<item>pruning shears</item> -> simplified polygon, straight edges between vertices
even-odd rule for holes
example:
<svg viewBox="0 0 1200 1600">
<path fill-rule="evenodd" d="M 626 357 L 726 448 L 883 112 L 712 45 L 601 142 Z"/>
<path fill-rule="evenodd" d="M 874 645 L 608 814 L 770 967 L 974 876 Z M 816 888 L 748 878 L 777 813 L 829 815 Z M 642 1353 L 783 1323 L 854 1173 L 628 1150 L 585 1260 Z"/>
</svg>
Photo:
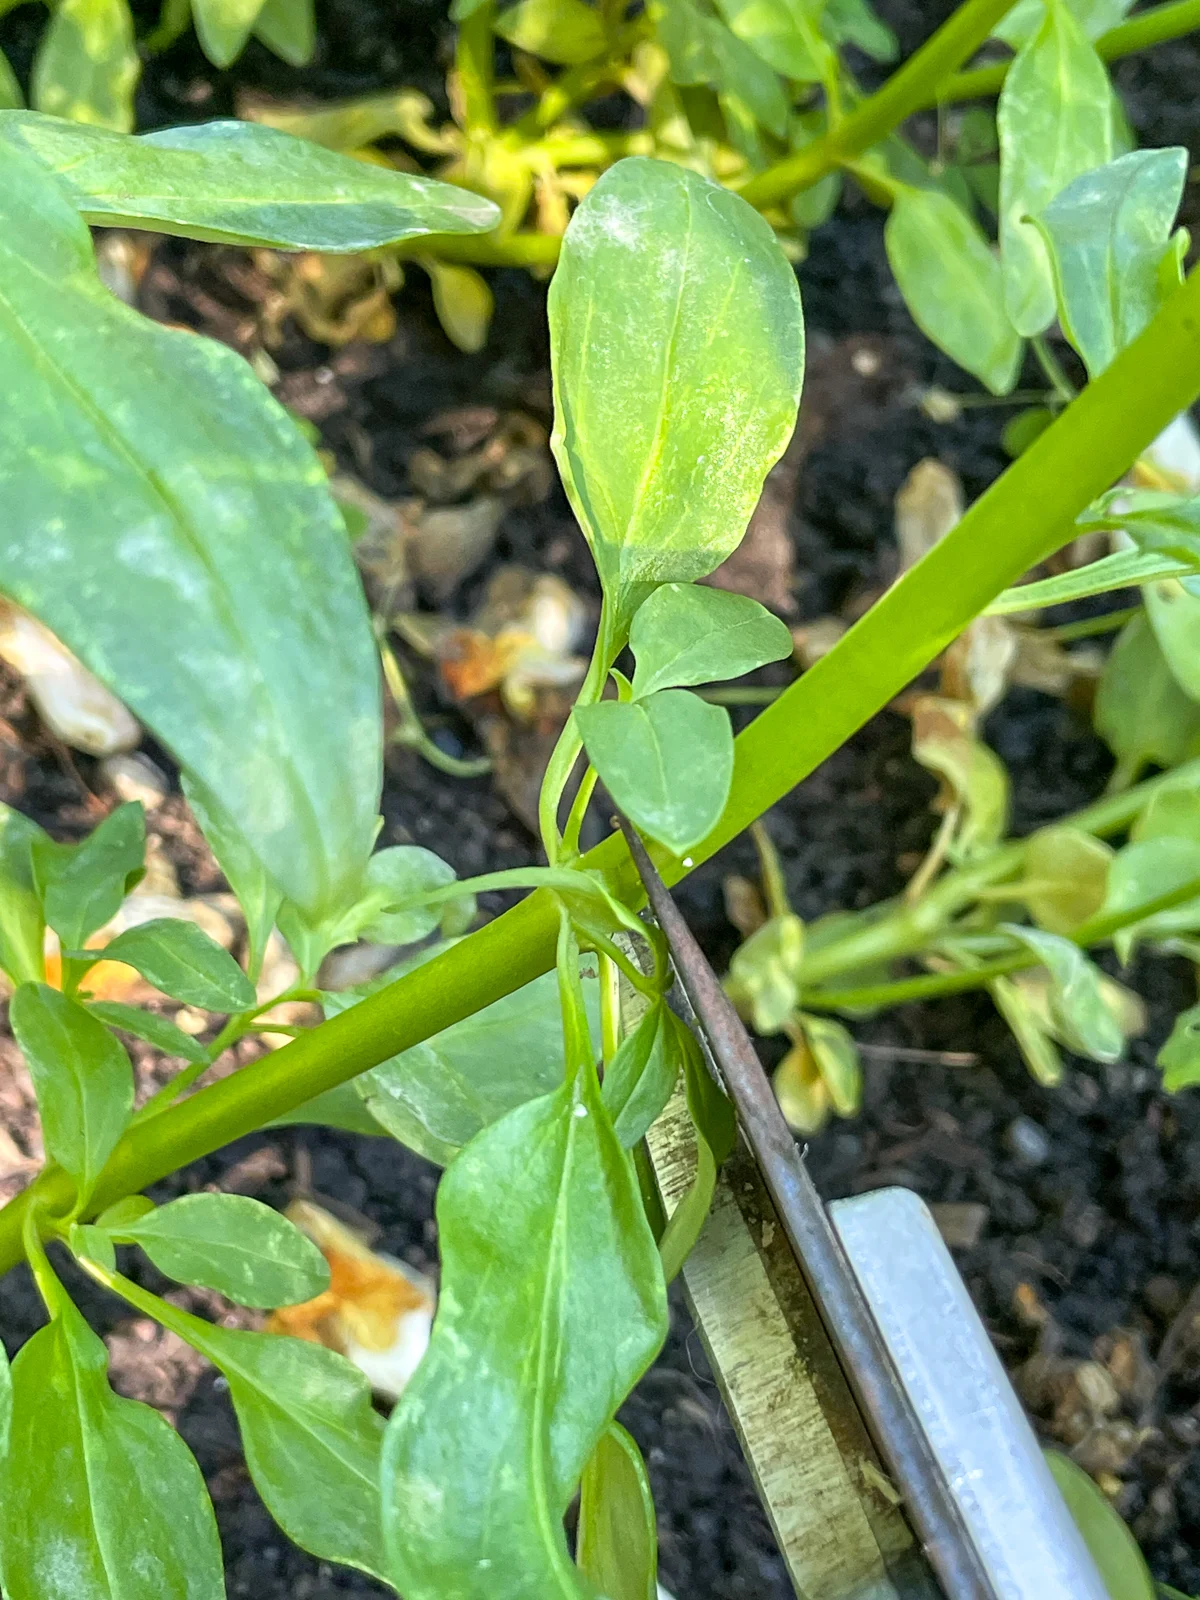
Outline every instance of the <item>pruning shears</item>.
<svg viewBox="0 0 1200 1600">
<path fill-rule="evenodd" d="M 1107 1591 L 1057 1489 L 1023 1412 L 929 1212 L 912 1191 L 890 1188 L 825 1206 L 779 1107 L 751 1039 L 636 833 L 622 817 L 620 824 L 678 979 L 670 1000 L 697 1034 L 714 1075 L 734 1105 L 743 1145 L 727 1165 L 709 1225 L 684 1269 L 685 1286 L 801 1600 L 1106 1600 Z M 685 1117 L 669 1109 L 648 1142 L 661 1195 L 668 1211 L 688 1142 Z M 740 1325 L 731 1287 L 750 1315 Z M 827 1463 L 814 1478 L 814 1457 Z"/>
</svg>

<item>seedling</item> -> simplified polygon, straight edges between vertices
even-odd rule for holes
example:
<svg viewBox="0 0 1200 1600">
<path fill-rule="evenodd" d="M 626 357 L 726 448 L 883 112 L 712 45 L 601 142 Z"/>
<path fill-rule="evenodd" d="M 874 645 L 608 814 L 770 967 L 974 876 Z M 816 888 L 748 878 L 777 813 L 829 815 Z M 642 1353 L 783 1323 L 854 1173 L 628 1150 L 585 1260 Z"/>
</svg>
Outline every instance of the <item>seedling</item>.
<svg viewBox="0 0 1200 1600">
<path fill-rule="evenodd" d="M 0 1267 L 28 1259 L 50 1319 L 12 1364 L 9 1448 L 0 1472 L 0 1548 L 8 1600 L 221 1594 L 213 1516 L 194 1462 L 164 1422 L 108 1389 L 102 1349 L 57 1279 L 48 1246 L 68 1248 L 93 1277 L 206 1355 L 227 1377 L 252 1477 L 281 1528 L 320 1559 L 362 1568 L 412 1599 L 554 1593 L 653 1592 L 654 1542 L 644 1468 L 612 1418 L 666 1334 L 666 1286 L 701 1229 L 732 1130 L 730 1111 L 663 999 L 669 970 L 621 837 L 581 855 L 583 808 L 601 781 L 645 837 L 668 884 L 741 832 L 937 657 L 999 595 L 1050 554 L 1200 388 L 1200 283 L 1156 270 L 1109 329 L 1117 351 L 1020 459 L 814 668 L 733 741 L 724 712 L 694 690 L 783 655 L 784 631 L 754 603 L 694 585 L 734 549 L 797 416 L 804 341 L 796 279 L 770 225 L 741 199 L 686 166 L 636 157 L 613 164 L 574 213 L 550 297 L 556 460 L 600 575 L 604 607 L 590 668 L 543 785 L 543 865 L 461 883 L 430 851 L 375 848 L 382 750 L 378 648 L 320 461 L 239 358 L 205 340 L 152 326 L 107 296 L 94 271 L 87 220 L 284 249 L 355 250 L 487 231 L 496 208 L 459 188 L 379 170 L 258 126 L 218 124 L 135 139 L 14 111 L 0 116 L 0 276 L 6 370 L 20 374 L 0 453 L 9 495 L 0 587 L 52 629 L 179 758 L 192 808 L 246 914 L 249 976 L 219 947 L 162 922 L 123 935 L 119 954 L 162 991 L 228 1018 L 206 1047 L 160 1017 L 92 999 L 93 942 L 143 868 L 142 812 L 126 805 L 77 847 L 59 845 L 14 811 L 0 825 L 0 964 L 13 983 L 12 1025 L 37 1087 L 49 1164 L 0 1215 Z M 155 1209 L 141 1191 L 187 1162 L 281 1118 L 385 1131 L 448 1167 L 439 1192 L 442 1294 L 429 1350 L 385 1427 L 362 1373 L 315 1343 L 216 1327 L 149 1293 L 121 1271 L 115 1248 L 138 1245 L 164 1270 L 253 1304 L 304 1302 L 325 1282 L 320 1256 L 284 1221 L 232 1197 L 191 1197 Z M 887 927 L 856 929 L 858 956 L 919 955 L 939 933 L 949 970 L 905 982 L 968 985 L 1043 963 L 1064 995 L 1088 973 L 1081 946 L 1200 898 L 1200 877 L 1174 808 L 1152 881 L 1132 872 L 1070 936 L 1016 921 L 1022 900 L 980 931 L 953 918 L 1025 873 L 1028 847 L 977 826 L 961 861 Z M 262 1010 L 249 988 L 273 926 L 285 933 L 310 999 L 324 955 L 346 942 L 429 943 L 399 977 L 325 1002 L 328 1020 L 266 1058 L 184 1095 Z M 1072 238 L 1045 218 L 1074 170 L 1035 188 L 1042 226 L 1008 217 L 1021 243 L 1002 267 L 1014 293 L 1078 333 L 1099 317 L 1086 286 L 1070 301 Z M 693 1186 L 656 1239 L 637 1174 L 638 1143 L 682 1076 L 700 1153 Z M 122 1032 L 141 1034 L 186 1064 L 137 1110 Z M 913 102 L 905 70 L 846 119 L 873 141 Z M 532 887 L 515 910 L 468 934 L 476 890 Z M 1153 814 L 1139 789 L 1111 797 L 1089 837 Z M 948 27 L 965 54 L 1002 10 L 971 1 Z M 836 976 L 811 944 L 798 971 L 802 1004 Z M 617 974 L 644 996 L 645 1019 L 622 1037 Z M 584 1533 L 572 1555 L 562 1517 L 585 1479 Z M 615 1501 L 644 1519 L 640 1536 L 616 1539 Z M 61 984 L 46 982 L 46 927 L 61 946 Z M 794 930 L 775 951 L 783 980 L 793 976 Z M 1040 38 L 1072 27 L 1054 0 Z M 1035 73 L 1025 94 L 1056 93 L 1056 79 Z"/>
</svg>

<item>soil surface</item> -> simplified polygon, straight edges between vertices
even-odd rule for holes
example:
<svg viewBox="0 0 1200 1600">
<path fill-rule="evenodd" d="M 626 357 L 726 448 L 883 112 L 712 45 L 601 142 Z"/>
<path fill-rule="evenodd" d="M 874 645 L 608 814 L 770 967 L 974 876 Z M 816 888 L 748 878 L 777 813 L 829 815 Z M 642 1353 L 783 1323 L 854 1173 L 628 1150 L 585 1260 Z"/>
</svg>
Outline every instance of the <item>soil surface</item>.
<svg viewBox="0 0 1200 1600">
<path fill-rule="evenodd" d="M 1150 1028 L 1120 1066 L 1073 1066 L 1056 1092 L 1034 1085 L 988 1001 L 972 996 L 902 1009 L 855 1026 L 870 1051 L 864 1112 L 811 1141 L 808 1160 L 827 1198 L 902 1182 L 940 1206 L 972 1242 L 956 1253 L 970 1290 L 1041 1431 L 1107 1479 L 1162 1580 L 1200 1592 L 1200 1345 L 1191 1297 L 1200 1279 L 1200 1099 L 1162 1095 L 1152 1060 L 1174 1014 L 1196 997 L 1186 964 L 1143 960 L 1130 979 L 1149 1005 Z M 969 384 L 911 325 L 885 267 L 880 214 L 850 193 L 799 269 L 811 348 L 798 476 L 778 523 L 795 575 L 792 622 L 860 609 L 893 574 L 892 497 L 917 460 L 935 455 L 958 471 L 970 499 L 1003 470 L 1003 408 L 973 408 L 937 424 L 916 403 L 929 384 L 964 392 Z M 384 497 L 412 494 L 409 464 L 430 420 L 464 407 L 514 411 L 549 422 L 543 288 L 515 271 L 491 275 L 498 310 L 490 341 L 478 357 L 459 355 L 437 329 L 423 276 L 415 271 L 397 303 L 397 328 L 386 344 L 329 348 L 289 326 L 274 356 L 281 399 L 315 423 L 340 464 Z M 784 1599 L 792 1594 L 684 1306 L 676 1298 L 669 1343 L 622 1413 L 647 1456 L 659 1511 L 662 1580 L 682 1600 Z M 932 834 L 931 781 L 909 758 L 907 723 L 885 712 L 768 816 L 800 914 L 866 906 L 898 891 Z M 360 1575 L 316 1564 L 279 1534 L 249 1485 L 224 1384 L 198 1359 L 63 1265 L 86 1313 L 109 1341 L 118 1388 L 163 1407 L 195 1451 L 212 1490 L 227 1558 L 230 1595 L 266 1600 L 319 1600 L 386 1592 Z M 441 101 L 448 37 L 441 0 L 323 0 L 317 63 L 297 73 L 253 46 L 230 73 L 216 75 L 187 39 L 149 65 L 138 102 L 143 127 L 230 113 L 240 89 L 331 98 L 409 82 Z M 379 1249 L 436 1272 L 435 1169 L 388 1141 L 292 1130 L 259 1134 L 177 1175 L 161 1195 L 217 1184 L 282 1204 L 297 1179 L 377 1224 Z M 448 776 L 401 750 L 389 759 L 384 843 L 416 841 L 440 852 L 463 876 L 534 859 L 518 784 Z M 1012 772 L 1017 832 L 1025 832 L 1097 796 L 1111 763 L 1087 725 L 1056 699 L 1016 690 L 991 717 L 986 732 Z M 76 837 L 107 808 L 93 763 L 48 741 L 12 679 L 0 680 L 0 794 L 64 837 Z M 244 255 L 166 240 L 156 247 L 139 292 L 144 309 L 245 346 L 255 314 Z M 596 584 L 558 488 L 538 503 L 508 505 L 489 562 L 454 589 L 446 605 L 459 618 L 470 615 L 495 567 L 511 563 L 556 574 L 591 600 Z M 1194 99 L 1200 47 L 1186 41 L 1123 64 L 1117 74 L 1132 121 L 1146 143 L 1200 143 Z M 754 871 L 753 850 L 741 840 L 683 884 L 678 898 L 718 967 L 737 942 L 723 909 L 722 877 Z M 0 1161 L 17 1185 L 27 1178 L 36 1137 L 8 1043 L 0 1038 Z M 174 796 L 151 823 L 188 893 L 219 888 L 214 866 Z M 405 654 L 418 702 L 445 754 L 478 755 L 481 725 L 445 702 L 426 663 Z M 42 1319 L 24 1269 L 0 1282 L 0 1328 L 11 1353 Z M 952 6 L 899 0 L 880 6 L 910 50 Z M 0 45 L 25 75 L 43 8 L 23 5 L 0 23 Z M 188 1291 L 182 1298 L 212 1315 L 237 1315 L 212 1298 Z M 975 1066 L 946 1066 L 938 1055 L 968 1050 Z"/>
</svg>

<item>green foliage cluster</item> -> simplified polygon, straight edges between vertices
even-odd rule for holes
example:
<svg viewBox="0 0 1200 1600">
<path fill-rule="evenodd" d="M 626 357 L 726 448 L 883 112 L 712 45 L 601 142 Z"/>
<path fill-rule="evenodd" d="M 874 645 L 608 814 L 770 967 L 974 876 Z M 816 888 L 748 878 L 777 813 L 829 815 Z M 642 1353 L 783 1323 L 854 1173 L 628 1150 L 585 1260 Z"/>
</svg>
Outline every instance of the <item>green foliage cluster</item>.
<svg viewBox="0 0 1200 1600">
<path fill-rule="evenodd" d="M 462 882 L 428 850 L 376 849 L 382 749 L 378 652 L 340 518 L 315 452 L 246 366 L 226 349 L 146 322 L 102 289 L 86 228 L 89 220 L 292 250 L 356 251 L 432 239 L 469 248 L 501 220 L 496 204 L 460 186 L 371 166 L 265 126 L 219 124 L 138 138 L 19 111 L 0 112 L 0 356 L 17 379 L 0 453 L 8 494 L 0 589 L 44 620 L 179 758 L 191 806 L 247 916 L 249 973 L 193 926 L 151 921 L 105 947 L 167 995 L 228 1019 L 207 1047 L 161 1016 L 94 997 L 92 940 L 144 869 L 144 816 L 126 804 L 77 846 L 59 845 L 18 812 L 0 811 L 0 967 L 12 983 L 11 1023 L 37 1091 L 49 1164 L 0 1215 L 0 1268 L 28 1259 L 49 1318 L 0 1379 L 0 1573 L 9 1600 L 206 1600 L 223 1592 L 213 1515 L 194 1461 L 162 1418 L 109 1389 L 104 1350 L 62 1287 L 48 1245 L 205 1355 L 227 1378 L 254 1483 L 285 1533 L 321 1559 L 361 1568 L 413 1599 L 655 1595 L 654 1511 L 638 1450 L 613 1417 L 665 1338 L 667 1289 L 702 1225 L 734 1130 L 729 1106 L 666 1000 L 668 965 L 619 834 L 581 854 L 583 810 L 601 781 L 675 881 L 762 814 L 1036 565 L 1087 523 L 1124 531 L 1117 584 L 1150 583 L 1146 605 L 1115 650 L 1101 713 L 1124 777 L 1192 753 L 1189 737 L 1129 708 L 1153 652 L 1192 709 L 1186 632 L 1171 619 L 1196 572 L 1192 501 L 1170 490 L 1113 501 L 1109 489 L 1200 388 L 1200 282 L 1178 283 L 1173 152 L 1112 156 L 1112 103 L 1084 29 L 1064 0 L 1016 8 L 1018 116 L 1000 115 L 1000 258 L 970 243 L 1012 328 L 984 364 L 994 379 L 1056 314 L 1092 380 L 966 516 L 822 660 L 734 741 L 725 711 L 694 691 L 785 656 L 787 631 L 757 603 L 698 584 L 733 550 L 797 419 L 805 343 L 796 279 L 770 220 L 688 161 L 631 156 L 608 165 L 571 217 L 550 297 L 556 460 L 602 582 L 603 609 L 591 666 L 545 778 L 540 816 L 546 864 Z M 992 985 L 1044 1077 L 1053 1077 L 1055 1043 L 1107 1060 L 1121 1050 L 1121 1018 L 1085 948 L 1189 938 L 1200 882 L 1194 767 L 1115 794 L 1049 836 L 1004 843 L 1002 804 L 977 805 L 971 776 L 987 767 L 949 738 L 929 759 L 961 793 L 945 871 L 908 905 L 806 931 L 782 904 L 731 974 L 741 1002 L 763 1027 L 794 1018 L 836 1106 L 854 1098 L 850 1035 L 832 1019 L 935 986 Z M 288 1222 L 244 1198 L 198 1194 L 155 1207 L 141 1191 L 193 1157 L 278 1120 L 314 1120 L 397 1138 L 447 1167 L 437 1200 L 444 1276 L 430 1348 L 386 1425 L 357 1369 L 318 1345 L 215 1326 L 146 1291 L 120 1270 L 116 1249 L 139 1248 L 166 1274 L 254 1307 L 305 1301 L 325 1284 L 324 1261 Z M 883 52 L 887 41 L 862 5 L 828 5 L 822 32 L 799 5 L 673 11 L 672 96 L 714 106 L 743 139 L 786 141 L 794 123 L 785 84 L 819 83 L 828 109 L 864 136 L 842 152 L 903 208 L 941 190 L 896 175 L 891 130 L 913 105 L 912 62 L 872 98 L 851 97 L 828 33 Z M 272 1055 L 185 1097 L 226 1048 L 261 1025 L 253 979 L 276 926 L 301 967 L 293 997 L 322 1001 L 327 1020 Z M 486 2 L 460 17 L 467 54 L 500 28 L 581 70 L 625 17 L 527 0 L 497 20 Z M 641 1137 L 676 1091 L 685 1095 L 699 1152 L 692 1189 L 662 1231 L 638 1170 Z M 315 987 L 325 954 L 358 939 L 425 946 L 396 977 L 335 997 Z M 920 94 L 954 70 L 1007 8 L 970 0 L 915 64 Z M 162 1090 L 135 1110 L 127 1036 L 142 1037 L 184 1063 Z M 468 935 L 476 891 L 532 888 L 513 911 Z M 1081 86 L 1079 129 L 1051 150 L 1037 131 L 1061 115 L 1065 82 Z M 932 955 L 936 971 L 898 980 L 880 966 Z M 61 984 L 46 981 L 46 928 L 63 949 Z M 1169 1044 L 1191 1073 L 1193 1018 Z M 573 1552 L 562 1519 L 578 1489 L 583 1499 Z M 622 993 L 639 997 L 637 1026 L 623 1027 Z M 971 303 L 959 273 L 946 304 Z M 1072 580 L 1111 587 L 1114 568 Z M 1036 1004 L 1015 975 L 1038 973 Z"/>
</svg>

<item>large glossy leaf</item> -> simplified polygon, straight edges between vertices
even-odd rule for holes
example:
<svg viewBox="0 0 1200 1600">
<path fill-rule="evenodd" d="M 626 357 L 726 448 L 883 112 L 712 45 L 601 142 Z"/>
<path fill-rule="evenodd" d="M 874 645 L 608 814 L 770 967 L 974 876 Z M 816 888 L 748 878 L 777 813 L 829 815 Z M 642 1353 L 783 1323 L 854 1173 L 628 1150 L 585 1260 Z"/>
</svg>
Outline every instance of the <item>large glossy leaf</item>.
<svg viewBox="0 0 1200 1600">
<path fill-rule="evenodd" d="M 104 948 L 104 959 L 123 962 L 139 971 L 151 984 L 169 997 L 218 1013 L 226 1014 L 251 1009 L 256 1001 L 255 989 L 233 957 L 200 928 L 190 921 L 175 917 L 155 919 L 126 930 Z"/>
<path fill-rule="evenodd" d="M 1187 150 L 1179 147 L 1134 151 L 1075 179 L 1034 219 L 1048 246 L 1053 269 L 1060 325 L 1083 360 L 1092 379 L 1147 325 L 1168 289 L 1160 270 L 1184 184 L 1188 163 Z"/>
<path fill-rule="evenodd" d="M 320 1251 L 293 1223 L 257 1200 L 240 1195 L 202 1193 L 182 1196 L 130 1223 L 109 1228 L 120 1241 L 137 1243 L 164 1274 L 180 1282 L 211 1288 L 242 1305 L 269 1308 L 298 1303 L 318 1296 L 329 1286 L 329 1269 Z"/>
<path fill-rule="evenodd" d="M 221 121 L 128 137 L 16 110 L 0 114 L 0 136 L 21 147 L 55 172 L 81 213 L 94 224 L 141 227 L 200 239 L 327 252 L 357 251 L 434 232 L 456 234 L 486 231 L 498 222 L 499 210 L 489 201 L 455 186 L 362 162 L 257 122 Z"/>
<path fill-rule="evenodd" d="M 654 1504 L 644 1462 L 635 1440 L 619 1424 L 613 1423 L 602 1433 L 582 1477 L 576 1554 L 579 1567 L 607 1600 L 656 1600 L 657 1534 Z"/>
<path fill-rule="evenodd" d="M 635 697 L 643 697 L 663 688 L 701 684 L 739 677 L 767 663 L 788 657 L 792 650 L 791 634 L 783 623 L 750 597 L 702 585 L 665 584 L 656 590 L 635 613 L 629 639 L 637 661 L 632 687 Z"/>
<path fill-rule="evenodd" d="M 45 984 L 24 984 L 14 993 L 10 1009 L 11 1028 L 25 1057 L 37 1095 L 47 1153 L 76 1181 L 81 1199 L 86 1197 L 127 1124 L 133 1101 L 133 1076 L 128 1054 L 107 1029 L 80 1004 Z"/>
<path fill-rule="evenodd" d="M 561 1520 L 589 1457 L 616 1408 L 657 1351 L 667 1327 L 662 1275 L 629 1156 L 617 1141 L 589 1066 L 563 1089 L 520 1107 L 477 1137 L 449 1167 L 437 1197 L 443 1268 L 440 1304 L 429 1349 L 389 1422 L 384 1454 L 384 1521 L 392 1581 L 407 1600 L 513 1600 L 594 1593 L 579 1582 L 567 1551 Z"/>
<path fill-rule="evenodd" d="M 1009 393 L 1019 372 L 1023 346 L 1004 309 L 1003 276 L 999 260 L 973 220 L 955 200 L 941 190 L 899 186 L 885 228 L 886 251 L 895 279 L 919 328 L 962 367 L 976 376 L 995 394 Z"/>
<path fill-rule="evenodd" d="M 112 130 L 127 132 L 134 126 L 133 94 L 141 70 L 128 0 L 59 0 L 41 41 L 33 72 L 32 98 L 37 111 Z"/>
<path fill-rule="evenodd" d="M 0 968 L 14 984 L 40 981 L 44 975 L 43 946 L 44 926 L 39 896 L 36 891 L 32 853 L 33 842 L 43 836 L 42 829 L 22 814 L 0 803 Z"/>
<path fill-rule="evenodd" d="M 1108 161 L 1112 154 L 1111 90 L 1105 68 L 1063 0 L 1053 0 L 1040 27 L 1021 50 L 1009 70 L 998 102 L 997 123 L 1001 151 L 1000 234 L 1006 309 L 1017 331 L 1027 336 L 1043 332 L 1055 315 L 1055 293 L 1047 249 L 1035 226 L 1025 218 L 1038 213 L 1077 176 Z"/>
<path fill-rule="evenodd" d="M 444 1164 L 451 1154 L 492 1123 L 522 1103 L 551 1091 L 562 1082 L 564 1067 L 562 1023 L 556 978 L 550 973 L 389 1060 L 353 1081 L 363 1110 L 381 1127 L 428 1158 Z M 365 997 L 362 990 L 325 996 L 326 1015 L 335 1015 Z M 583 984 L 593 1037 L 598 1037 L 598 994 L 594 979 Z M 319 1106 L 309 1106 L 303 1111 L 319 1121 Z M 398 969 L 387 973 L 385 981 L 394 981 Z"/>
<path fill-rule="evenodd" d="M 246 920 L 246 964 L 250 980 L 257 981 L 268 942 L 283 896 L 240 830 L 212 797 L 200 789 L 183 774 L 182 788 L 191 811 L 240 905 Z"/>
<path fill-rule="evenodd" d="M 318 911 L 356 893 L 374 836 L 381 763 L 378 660 L 361 587 L 321 465 L 292 422 L 233 351 L 192 335 L 157 327 L 116 301 L 97 280 L 87 228 L 46 170 L 13 144 L 0 142 L 0 363 L 15 377 L 0 455 L 6 491 L 0 586 L 39 616 L 169 744 L 202 789 L 215 795 L 291 898 Z"/>
<path fill-rule="evenodd" d="M 717 823 L 728 797 L 733 765 L 733 735 L 725 711 L 684 690 L 662 690 L 634 702 L 605 701 L 576 711 L 576 720 L 590 758 L 614 801 L 638 827 L 679 855 L 699 842 Z"/>
<path fill-rule="evenodd" d="M 223 1600 L 225 1590 L 215 1518 L 199 1468 L 175 1430 L 152 1407 L 116 1396 L 106 1380 L 107 1349 L 63 1294 L 53 1321 L 30 1337 L 13 1363 L 11 1442 L 6 1464 L 0 1471 L 0 1543 L 7 1600 Z"/>
<path fill-rule="evenodd" d="M 629 157 L 604 174 L 572 217 L 549 296 L 556 407 L 553 446 L 568 496 L 589 542 L 609 599 L 626 621 L 649 582 L 687 581 L 712 571 L 740 542 L 767 471 L 785 448 L 794 426 L 803 370 L 803 328 L 795 277 L 768 225 L 739 198 L 680 166 Z"/>
</svg>

